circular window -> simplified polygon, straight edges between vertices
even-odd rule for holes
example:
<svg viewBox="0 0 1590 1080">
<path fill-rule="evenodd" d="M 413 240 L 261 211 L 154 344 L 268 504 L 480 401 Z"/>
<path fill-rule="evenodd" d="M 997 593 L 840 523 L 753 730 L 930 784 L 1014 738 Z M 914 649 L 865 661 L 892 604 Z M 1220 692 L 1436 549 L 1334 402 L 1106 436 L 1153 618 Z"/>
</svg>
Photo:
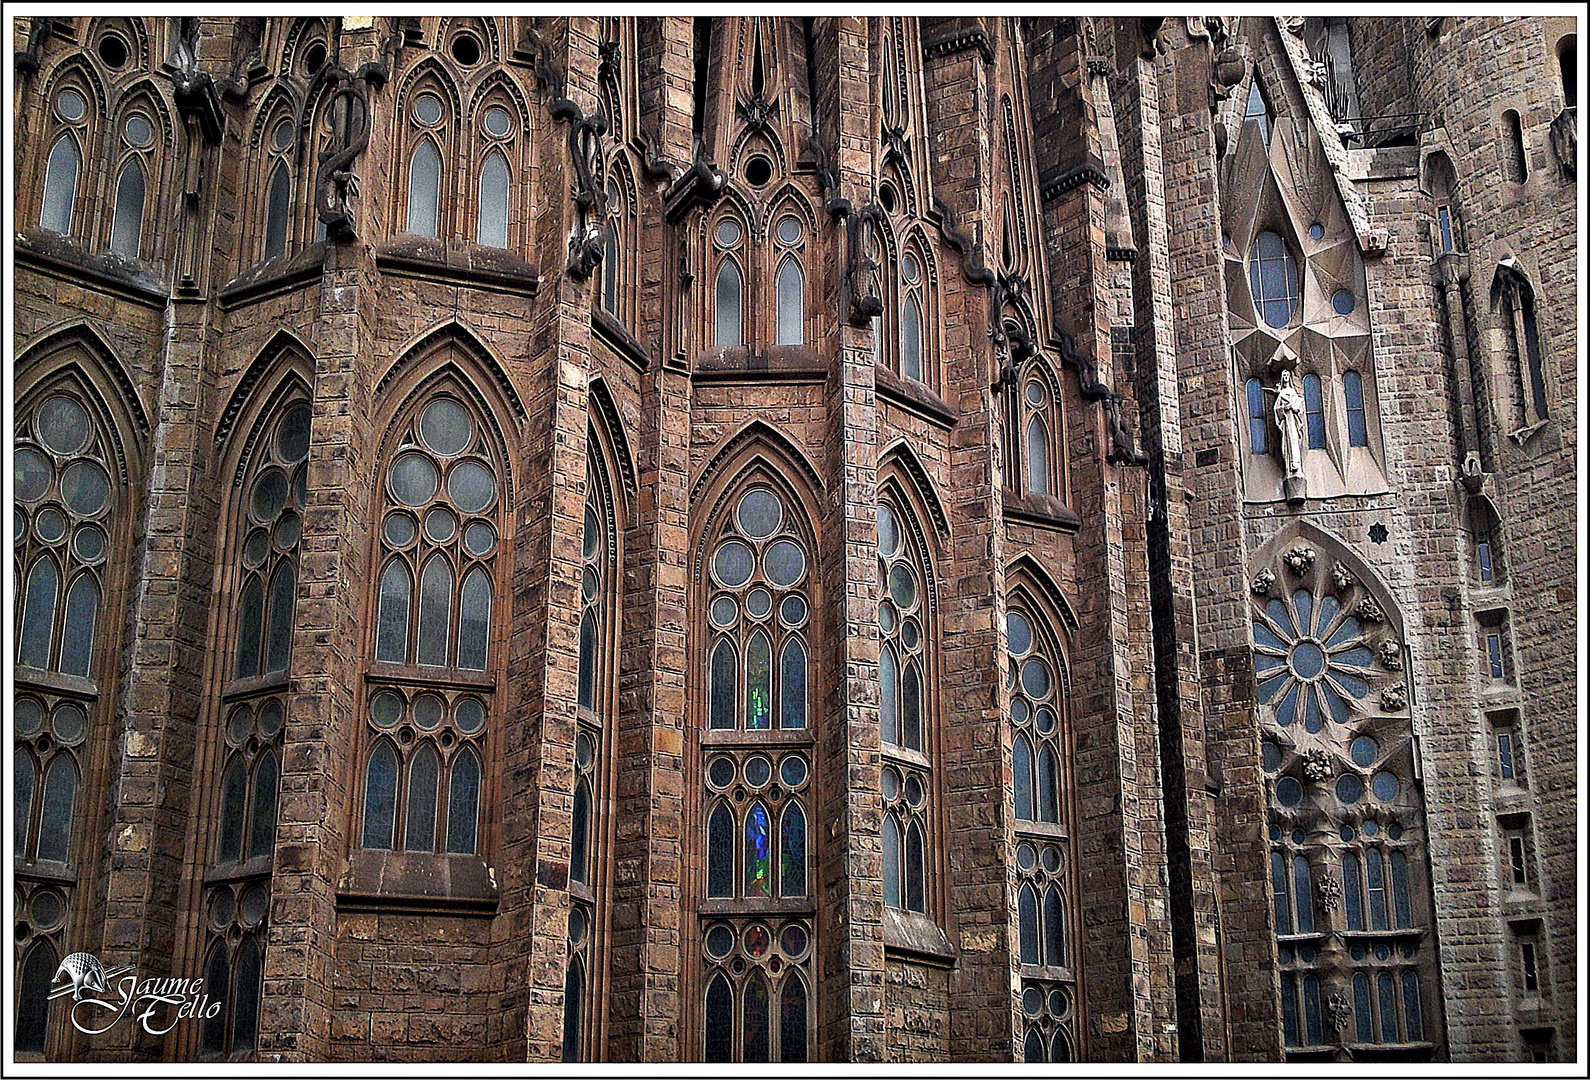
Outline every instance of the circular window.
<svg viewBox="0 0 1590 1080">
<path fill-rule="evenodd" d="M 878 620 L 881 632 L 886 635 L 893 635 L 897 624 L 897 617 L 893 605 L 886 601 L 882 601 L 879 606 Z"/>
<path fill-rule="evenodd" d="M 755 187 L 761 187 L 768 183 L 772 176 L 772 164 L 766 157 L 756 156 L 749 159 L 745 168 L 745 177 L 748 183 Z"/>
<path fill-rule="evenodd" d="M 780 764 L 780 776 L 783 783 L 791 789 L 797 789 L 805 783 L 808 770 L 806 760 L 799 755 L 791 755 L 784 758 Z"/>
<path fill-rule="evenodd" d="M 1324 228 L 1322 224 L 1318 222 L 1313 222 L 1308 228 L 1308 234 L 1311 239 L 1318 240 L 1322 239 L 1324 234 Z"/>
<path fill-rule="evenodd" d="M 885 211 L 889 213 L 893 213 L 897 204 L 897 199 L 896 194 L 892 186 L 888 184 L 883 184 L 879 190 L 879 200 Z"/>
<path fill-rule="evenodd" d="M 401 549 L 413 542 L 417 534 L 417 529 L 413 518 L 405 513 L 392 513 L 384 520 L 383 535 L 386 543 L 392 547 Z"/>
<path fill-rule="evenodd" d="M 901 638 L 902 642 L 908 650 L 915 651 L 920 644 L 921 638 L 919 626 L 914 618 L 908 618 L 903 621 L 901 629 Z"/>
<path fill-rule="evenodd" d="M 1398 795 L 1400 790 L 1399 780 L 1391 773 L 1382 771 L 1374 775 L 1371 782 L 1371 791 L 1376 799 L 1385 802 L 1393 801 Z"/>
<path fill-rule="evenodd" d="M 17 700 L 15 704 L 14 719 L 17 733 L 25 737 L 35 735 L 43 726 L 44 711 L 41 703 L 36 698 L 26 697 Z"/>
<path fill-rule="evenodd" d="M 489 470 L 478 462 L 466 461 L 454 467 L 448 477 L 448 495 L 459 509 L 467 513 L 480 512 L 490 505 L 495 495 L 495 482 Z"/>
<path fill-rule="evenodd" d="M 746 597 L 746 609 L 751 616 L 756 619 L 762 619 L 768 615 L 772 607 L 772 598 L 768 590 L 759 587 L 751 590 Z"/>
<path fill-rule="evenodd" d="M 755 755 L 745 761 L 743 770 L 746 783 L 755 789 L 763 786 L 771 779 L 772 771 L 771 763 L 765 756 Z"/>
<path fill-rule="evenodd" d="M 284 724 L 285 712 L 282 702 L 278 699 L 274 699 L 267 702 L 260 710 L 258 721 L 260 732 L 266 738 L 272 738 L 280 731 Z"/>
<path fill-rule="evenodd" d="M 771 946 L 771 936 L 766 927 L 758 924 L 750 927 L 746 930 L 743 940 L 743 946 L 747 954 L 753 958 L 758 959 L 767 954 Z"/>
<path fill-rule="evenodd" d="M 53 507 L 48 507 L 38 513 L 35 522 L 35 527 L 41 539 L 48 543 L 54 543 L 60 541 L 65 535 L 67 527 L 65 515 Z"/>
<path fill-rule="evenodd" d="M 278 429 L 276 447 L 278 456 L 286 462 L 295 463 L 307 456 L 309 447 L 311 410 L 306 406 L 299 406 L 292 409 L 284 416 Z"/>
<path fill-rule="evenodd" d="M 738 541 L 729 541 L 721 546 L 714 555 L 713 564 L 713 571 L 720 583 L 731 588 L 739 587 L 749 580 L 754 570 L 755 562 L 754 556 L 749 547 Z"/>
<path fill-rule="evenodd" d="M 1265 771 L 1273 773 L 1279 769 L 1282 758 L 1282 753 L 1279 744 L 1266 740 L 1261 745 L 1262 764 Z"/>
<path fill-rule="evenodd" d="M 399 456 L 393 464 L 390 475 L 390 484 L 393 495 L 400 503 L 410 506 L 420 506 L 429 501 L 437 491 L 439 479 L 435 465 L 421 454 L 409 452 Z"/>
<path fill-rule="evenodd" d="M 798 923 L 789 923 L 782 929 L 780 936 L 780 949 L 785 956 L 793 960 L 798 959 L 804 955 L 808 946 L 809 938 L 805 927 Z"/>
<path fill-rule="evenodd" d="M 227 739 L 235 745 L 243 743 L 247 738 L 252 728 L 253 721 L 251 709 L 245 705 L 240 705 L 232 710 L 228 716 L 226 732 Z"/>
<path fill-rule="evenodd" d="M 599 549 L 601 532 L 600 523 L 595 511 L 588 503 L 585 512 L 583 531 L 583 555 L 585 559 L 591 559 L 596 556 Z"/>
<path fill-rule="evenodd" d="M 86 727 L 86 715 L 81 707 L 68 702 L 57 707 L 52 717 L 52 730 L 57 740 L 66 745 L 76 744 L 82 737 Z"/>
<path fill-rule="evenodd" d="M 1046 664 L 1035 658 L 1025 661 L 1021 668 L 1021 685 L 1026 694 L 1035 699 L 1042 699 L 1048 696 L 1050 689 L 1050 674 Z"/>
<path fill-rule="evenodd" d="M 1378 745 L 1373 738 L 1366 736 L 1361 736 L 1353 740 L 1350 750 L 1350 755 L 1353 762 L 1361 767 L 1367 767 L 1373 764 L 1378 752 Z"/>
<path fill-rule="evenodd" d="M 18 543 L 22 540 L 26 533 L 27 527 L 27 514 L 19 507 L 14 507 L 14 541 Z"/>
<path fill-rule="evenodd" d="M 1267 231 L 1259 233 L 1250 252 L 1249 269 L 1251 291 L 1259 315 L 1267 325 L 1273 328 L 1283 328 L 1289 325 L 1297 309 L 1299 298 L 1298 272 L 1295 260 L 1285 242 L 1279 234 Z"/>
<path fill-rule="evenodd" d="M 323 42 L 315 41 L 307 48 L 304 58 L 304 74 L 313 76 L 325 64 L 328 54 L 326 46 Z"/>
<path fill-rule="evenodd" d="M 301 532 L 301 521 L 296 514 L 289 512 L 281 516 L 275 530 L 275 544 L 278 550 L 288 551 L 298 542 Z"/>
<path fill-rule="evenodd" d="M 254 884 L 244 892 L 239 905 L 239 917 L 246 926 L 252 927 L 258 924 L 265 915 L 268 904 L 268 894 L 260 884 Z"/>
<path fill-rule="evenodd" d="M 1319 644 L 1306 640 L 1296 644 L 1292 650 L 1290 660 L 1293 671 L 1300 679 L 1311 680 L 1317 678 L 1325 668 L 1325 655 Z"/>
<path fill-rule="evenodd" d="M 725 925 L 719 924 L 712 927 L 706 935 L 705 946 L 708 955 L 715 959 L 720 960 L 728 956 L 734 945 L 734 935 L 730 928 Z"/>
<path fill-rule="evenodd" d="M 135 115 L 128 118 L 124 126 L 124 135 L 128 143 L 135 148 L 144 148 L 150 145 L 153 140 L 153 128 L 147 119 L 140 115 Z"/>
<path fill-rule="evenodd" d="M 43 403 L 39 410 L 37 423 L 40 437 L 47 447 L 58 454 L 69 455 L 80 451 L 87 442 L 90 431 L 90 422 L 87 412 L 75 400 L 62 396 L 55 396 Z"/>
<path fill-rule="evenodd" d="M 1042 1011 L 1044 999 L 1044 993 L 1039 987 L 1029 986 L 1024 989 L 1022 996 L 1022 1006 L 1027 1015 L 1031 1017 L 1037 1017 Z"/>
<path fill-rule="evenodd" d="M 920 266 L 915 256 L 907 253 L 901 261 L 901 271 L 903 279 L 908 283 L 914 284 L 920 279 Z"/>
<path fill-rule="evenodd" d="M 284 120 L 275 127 L 272 136 L 272 146 L 277 151 L 285 151 L 292 145 L 294 138 L 294 126 L 291 120 Z"/>
<path fill-rule="evenodd" d="M 1013 722 L 1019 726 L 1025 725 L 1029 717 L 1030 707 L 1025 698 L 1015 697 L 1011 703 L 1011 715 Z"/>
<path fill-rule="evenodd" d="M 1035 726 L 1040 734 L 1048 735 L 1054 731 L 1057 724 L 1055 712 L 1049 706 L 1042 706 L 1036 711 Z"/>
<path fill-rule="evenodd" d="M 1047 398 L 1046 391 L 1042 384 L 1036 381 L 1026 383 L 1025 394 L 1027 402 L 1034 408 L 1041 408 L 1045 405 Z"/>
<path fill-rule="evenodd" d="M 513 126 L 510 115 L 506 109 L 496 106 L 487 109 L 483 118 L 483 125 L 488 135 L 497 138 L 502 138 L 510 134 Z"/>
<path fill-rule="evenodd" d="M 595 599 L 599 584 L 599 575 L 593 567 L 587 565 L 582 572 L 582 598 L 586 603 Z"/>
<path fill-rule="evenodd" d="M 1357 802 L 1361 799 L 1363 792 L 1363 785 L 1361 780 L 1357 775 L 1350 773 L 1344 773 L 1339 777 L 1335 787 L 1337 797 L 1345 804 L 1352 804 Z"/>
<path fill-rule="evenodd" d="M 419 427 L 422 439 L 429 448 L 442 456 L 452 456 L 464 451 L 473 436 L 473 424 L 466 410 L 455 400 L 448 398 L 439 398 L 428 405 L 422 414 Z"/>
<path fill-rule="evenodd" d="M 594 760 L 595 750 L 595 744 L 589 733 L 582 731 L 576 740 L 575 759 L 577 767 L 582 770 L 589 769 Z"/>
<path fill-rule="evenodd" d="M 437 124 L 441 119 L 443 110 L 441 100 L 433 94 L 420 94 L 415 100 L 412 109 L 412 115 L 415 121 L 421 125 L 428 127 Z"/>
<path fill-rule="evenodd" d="M 251 510 L 256 520 L 267 524 L 275 520 L 285 505 L 288 493 L 288 486 L 285 474 L 278 469 L 268 469 L 259 477 L 254 486 L 251 503 Z"/>
<path fill-rule="evenodd" d="M 710 609 L 710 618 L 714 625 L 725 629 L 733 626 L 737 619 L 738 607 L 733 597 L 726 595 L 720 595 L 713 600 Z"/>
<path fill-rule="evenodd" d="M 92 516 L 101 512 L 107 504 L 109 492 L 109 480 L 104 470 L 94 462 L 78 461 L 68 468 L 61 478 L 61 494 L 69 509 L 82 516 Z"/>
<path fill-rule="evenodd" d="M 42 930 L 47 930 L 56 926 L 63 920 L 65 912 L 64 898 L 52 889 L 36 891 L 30 899 L 29 914 L 35 926 Z"/>
<path fill-rule="evenodd" d="M 1362 830 L 1365 837 L 1372 837 L 1377 835 L 1379 831 L 1379 827 L 1377 822 L 1373 820 L 1367 820 L 1363 822 Z"/>
<path fill-rule="evenodd" d="M 250 569 L 258 568 L 263 562 L 269 550 L 269 539 L 266 530 L 256 529 L 249 536 L 245 542 L 243 550 L 243 561 L 245 566 Z"/>
<path fill-rule="evenodd" d="M 107 540 L 104 532 L 90 524 L 79 529 L 74 537 L 73 548 L 78 559 L 87 564 L 97 563 L 104 557 L 107 547 Z"/>
<path fill-rule="evenodd" d="M 807 605 L 803 597 L 797 594 L 791 594 L 782 601 L 780 607 L 780 618 L 785 625 L 791 627 L 798 627 L 804 623 L 808 612 Z"/>
<path fill-rule="evenodd" d="M 41 498 L 48 489 L 51 477 L 51 470 L 49 464 L 42 455 L 31 449 L 23 448 L 16 451 L 14 455 L 14 494 L 17 499 L 30 502 Z"/>
<path fill-rule="evenodd" d="M 56 100 L 56 110 L 61 119 L 72 122 L 82 119 L 86 111 L 86 104 L 84 98 L 75 90 L 68 89 L 61 91 Z"/>
<path fill-rule="evenodd" d="M 782 522 L 782 506 L 780 501 L 770 490 L 758 488 L 749 492 L 740 500 L 736 514 L 738 525 L 745 534 L 755 539 L 763 539 L 772 535 Z"/>
<path fill-rule="evenodd" d="M 114 35 L 108 34 L 101 38 L 98 44 L 98 53 L 102 61 L 109 67 L 113 69 L 119 69 L 128 61 L 129 51 L 127 44 L 120 38 Z"/>
<path fill-rule="evenodd" d="M 435 507 L 427 513 L 424 520 L 424 531 L 427 538 L 435 543 L 441 544 L 450 541 L 456 533 L 457 521 L 451 512 L 441 507 Z"/>
<path fill-rule="evenodd" d="M 881 792 L 885 800 L 891 802 L 900 796 L 900 780 L 898 774 L 892 769 L 885 769 L 882 774 L 881 785 Z"/>
<path fill-rule="evenodd" d="M 902 562 L 891 567 L 888 576 L 888 587 L 890 595 L 898 606 L 903 610 L 908 610 L 914 605 L 916 597 L 916 577 L 910 566 Z"/>
<path fill-rule="evenodd" d="M 803 576 L 805 569 L 805 556 L 799 547 L 788 541 L 779 541 L 769 548 L 764 557 L 764 570 L 768 579 L 777 586 L 786 587 L 793 585 Z"/>
<path fill-rule="evenodd" d="M 1333 293 L 1331 302 L 1334 311 L 1339 315 L 1350 315 L 1355 309 L 1356 303 L 1353 293 L 1345 289 L 1340 289 Z"/>
<path fill-rule="evenodd" d="M 484 557 L 492 551 L 496 542 L 496 534 L 494 529 L 489 523 L 482 521 L 477 521 L 472 523 L 465 529 L 464 540 L 465 549 L 472 555 L 479 557 Z"/>
<path fill-rule="evenodd" d="M 741 235 L 741 230 L 739 224 L 730 218 L 720 222 L 715 233 L 716 243 L 721 247 L 731 247 L 739 242 Z"/>
<path fill-rule="evenodd" d="M 212 926 L 218 929 L 223 929 L 231 923 L 234 911 L 234 901 L 233 894 L 229 888 L 222 887 L 212 895 L 209 912 Z"/>
<path fill-rule="evenodd" d="M 1277 800 L 1284 806 L 1296 806 L 1301 802 L 1302 796 L 1301 784 L 1294 777 L 1283 777 L 1278 782 L 1275 789 Z"/>
<path fill-rule="evenodd" d="M 1032 647 L 1032 631 L 1027 619 L 1021 612 L 1012 610 L 1007 612 L 1006 618 L 1007 640 L 1009 651 L 1018 656 L 1026 653 Z"/>
<path fill-rule="evenodd" d="M 907 804 L 914 808 L 919 808 L 923 803 L 925 796 L 924 789 L 920 779 L 915 775 L 909 775 L 906 780 L 904 786 L 904 797 Z"/>
<path fill-rule="evenodd" d="M 436 695 L 426 693 L 416 698 L 414 704 L 414 723 L 423 730 L 432 730 L 440 724 L 444 711 L 442 699 Z"/>
<path fill-rule="evenodd" d="M 455 706 L 454 718 L 458 729 L 466 735 L 475 734 L 484 728 L 486 717 L 484 705 L 480 700 L 472 697 L 464 697 Z"/>
<path fill-rule="evenodd" d="M 777 227 L 777 237 L 783 244 L 792 245 L 797 243 L 803 238 L 803 225 L 799 218 L 790 216 L 780 220 Z"/>
<path fill-rule="evenodd" d="M 733 760 L 727 757 L 718 757 L 711 762 L 708 772 L 709 784 L 720 789 L 727 787 L 733 781 L 735 774 L 735 768 Z"/>
<path fill-rule="evenodd" d="M 1019 870 L 1030 871 L 1036 864 L 1036 851 L 1030 844 L 1023 843 L 1018 845 L 1016 856 Z"/>
<path fill-rule="evenodd" d="M 386 690 L 375 695 L 371 702 L 371 717 L 376 726 L 384 729 L 391 728 L 401 719 L 404 709 L 404 702 L 402 697 L 394 691 Z"/>
<path fill-rule="evenodd" d="M 472 34 L 460 34 L 452 40 L 451 53 L 454 59 L 459 63 L 466 66 L 471 66 L 479 62 L 481 58 L 481 44 Z"/>
</svg>

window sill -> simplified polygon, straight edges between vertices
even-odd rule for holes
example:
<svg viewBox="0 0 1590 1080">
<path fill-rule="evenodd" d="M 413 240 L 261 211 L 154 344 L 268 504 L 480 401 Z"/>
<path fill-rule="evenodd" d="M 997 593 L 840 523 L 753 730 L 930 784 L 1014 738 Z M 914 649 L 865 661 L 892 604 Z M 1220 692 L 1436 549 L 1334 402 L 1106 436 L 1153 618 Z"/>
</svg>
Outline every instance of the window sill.
<svg viewBox="0 0 1590 1080">
<path fill-rule="evenodd" d="M 360 850 L 353 853 L 348 869 L 338 887 L 336 902 L 338 911 L 389 911 L 445 915 L 496 914 L 501 896 L 493 870 L 480 856 L 380 850 Z"/>
<path fill-rule="evenodd" d="M 816 910 L 810 898 L 779 899 L 719 897 L 701 900 L 697 906 L 697 915 L 704 917 L 792 917 L 796 916 L 815 917 Z"/>
<path fill-rule="evenodd" d="M 692 381 L 700 384 L 749 381 L 776 383 L 821 383 L 827 381 L 828 367 L 826 360 L 810 345 L 799 346 L 739 347 L 707 350 L 697 357 L 692 374 Z"/>
<path fill-rule="evenodd" d="M 64 674 L 31 667 L 18 665 L 14 669 L 15 681 L 19 689 L 26 687 L 45 690 L 91 700 L 99 694 L 96 681 L 84 677 Z"/>
<path fill-rule="evenodd" d="M 249 879 L 269 877 L 272 872 L 272 856 L 267 855 L 254 858 L 245 862 L 226 864 L 215 868 L 206 873 L 203 880 L 206 885 L 244 881 Z"/>
<path fill-rule="evenodd" d="M 243 271 L 231 282 L 221 288 L 217 294 L 218 305 L 223 311 L 235 308 L 245 303 L 266 299 L 319 281 L 322 277 L 327 249 L 325 241 L 310 245 L 292 258 L 280 256 L 257 264 Z"/>
<path fill-rule="evenodd" d="M 84 250 L 71 238 L 29 226 L 16 232 L 14 248 L 17 265 L 35 268 L 74 285 L 87 285 L 150 307 L 163 308 L 169 299 L 170 287 L 148 263 L 106 253 L 95 255 Z"/>
<path fill-rule="evenodd" d="M 1068 842 L 1069 838 L 1066 827 L 1061 824 L 1022 819 L 1018 819 L 1015 825 L 1015 831 L 1018 837 L 1037 840 Z"/>
<path fill-rule="evenodd" d="M 1019 966 L 1021 978 L 1043 981 L 1073 983 L 1077 980 L 1074 972 L 1070 967 L 1051 965 L 1038 965 L 1023 963 Z"/>
<path fill-rule="evenodd" d="M 924 384 L 916 380 L 903 378 L 887 367 L 879 366 L 875 369 L 875 383 L 877 396 L 946 430 L 953 429 L 958 419 L 958 412 Z"/>
<path fill-rule="evenodd" d="M 496 677 L 488 672 L 443 667 L 371 662 L 366 671 L 366 679 L 373 684 L 399 683 L 445 689 L 491 691 L 496 688 Z"/>
<path fill-rule="evenodd" d="M 814 741 L 811 728 L 775 729 L 756 729 L 724 728 L 704 730 L 701 735 L 701 746 L 708 747 L 748 748 L 774 746 L 810 746 Z"/>
<path fill-rule="evenodd" d="M 1080 516 L 1060 499 L 1054 496 L 1027 492 L 1018 492 L 1007 488 L 1001 493 L 1005 520 L 1017 520 L 1040 527 L 1074 534 L 1079 530 L 1082 522 Z"/>
<path fill-rule="evenodd" d="M 896 744 L 882 743 L 881 752 L 885 760 L 917 768 L 923 770 L 931 770 L 932 764 L 925 754 Z"/>
<path fill-rule="evenodd" d="M 940 927 L 926 915 L 885 906 L 882 928 L 886 957 L 892 954 L 942 968 L 953 968 L 957 962 L 957 953 Z"/>
<path fill-rule="evenodd" d="M 462 286 L 532 297 L 536 294 L 539 282 L 535 267 L 506 249 L 489 248 L 467 243 L 449 243 L 433 238 L 406 235 L 379 245 L 375 254 L 377 268 L 384 274 L 433 281 L 445 281 Z"/>
<path fill-rule="evenodd" d="M 591 323 L 594 336 L 641 373 L 645 373 L 652 365 L 652 355 L 629 331 L 619 319 L 599 306 L 593 309 Z"/>
<path fill-rule="evenodd" d="M 77 876 L 67 863 L 53 860 L 25 860 L 17 857 L 14 861 L 14 871 L 17 877 L 39 882 L 47 882 L 69 887 L 75 886 L 78 880 Z"/>
</svg>

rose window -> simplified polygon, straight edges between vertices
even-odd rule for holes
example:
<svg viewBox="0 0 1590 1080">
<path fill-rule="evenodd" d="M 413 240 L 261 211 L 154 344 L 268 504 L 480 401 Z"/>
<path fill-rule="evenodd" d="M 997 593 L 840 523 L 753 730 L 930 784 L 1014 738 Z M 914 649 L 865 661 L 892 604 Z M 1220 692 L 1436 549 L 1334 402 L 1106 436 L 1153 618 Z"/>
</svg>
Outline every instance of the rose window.
<svg viewBox="0 0 1590 1080">
<path fill-rule="evenodd" d="M 1255 647 L 1254 664 L 1260 703 L 1274 706 L 1275 722 L 1283 728 L 1299 722 L 1308 732 L 1320 732 L 1327 714 L 1338 724 L 1348 723 L 1370 688 L 1367 680 L 1374 658 L 1361 619 L 1345 613 L 1337 595 L 1316 596 L 1307 587 L 1293 592 L 1289 601 L 1272 597 L 1253 621 Z"/>
</svg>

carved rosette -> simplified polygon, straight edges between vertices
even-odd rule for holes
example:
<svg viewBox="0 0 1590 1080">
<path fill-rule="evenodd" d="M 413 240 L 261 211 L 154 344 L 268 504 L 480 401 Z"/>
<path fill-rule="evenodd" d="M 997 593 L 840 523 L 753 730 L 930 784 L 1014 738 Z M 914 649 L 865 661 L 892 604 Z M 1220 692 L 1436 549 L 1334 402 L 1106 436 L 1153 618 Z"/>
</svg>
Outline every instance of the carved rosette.
<svg viewBox="0 0 1590 1080">
<path fill-rule="evenodd" d="M 1254 576 L 1250 587 L 1253 594 L 1257 596 L 1269 596 L 1276 580 L 1272 570 L 1267 567 L 1262 569 Z"/>
<path fill-rule="evenodd" d="M 1314 548 L 1299 544 L 1288 550 L 1283 557 L 1284 562 L 1294 575 L 1300 576 L 1306 573 L 1315 563 L 1317 554 Z"/>
</svg>

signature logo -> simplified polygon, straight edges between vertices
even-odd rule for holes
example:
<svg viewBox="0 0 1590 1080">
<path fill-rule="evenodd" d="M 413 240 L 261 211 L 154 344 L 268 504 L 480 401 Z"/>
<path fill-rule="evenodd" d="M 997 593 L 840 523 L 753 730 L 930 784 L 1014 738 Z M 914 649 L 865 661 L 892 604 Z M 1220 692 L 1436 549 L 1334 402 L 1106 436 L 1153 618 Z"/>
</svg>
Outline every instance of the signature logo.
<svg viewBox="0 0 1590 1080">
<path fill-rule="evenodd" d="M 219 1015 L 223 1003 L 211 1000 L 204 991 L 204 979 L 151 978 L 140 981 L 130 965 L 107 970 L 94 954 L 80 952 L 67 955 L 53 976 L 50 1001 L 70 994 L 73 1002 L 69 1015 L 73 1026 L 86 1035 L 104 1034 L 129 1014 L 150 1035 L 165 1035 L 184 1019 L 208 1019 Z"/>
</svg>

